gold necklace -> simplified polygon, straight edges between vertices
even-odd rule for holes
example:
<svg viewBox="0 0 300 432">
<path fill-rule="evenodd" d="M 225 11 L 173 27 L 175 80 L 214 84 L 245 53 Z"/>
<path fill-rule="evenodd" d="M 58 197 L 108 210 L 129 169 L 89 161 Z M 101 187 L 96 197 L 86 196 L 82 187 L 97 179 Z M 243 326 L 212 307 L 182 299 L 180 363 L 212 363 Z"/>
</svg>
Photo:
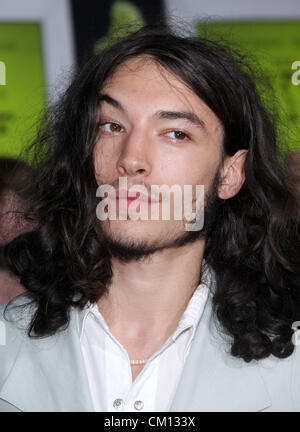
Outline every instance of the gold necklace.
<svg viewBox="0 0 300 432">
<path fill-rule="evenodd" d="M 145 364 L 147 360 L 145 359 L 141 360 L 130 360 L 130 365 L 138 365 Z"/>
</svg>

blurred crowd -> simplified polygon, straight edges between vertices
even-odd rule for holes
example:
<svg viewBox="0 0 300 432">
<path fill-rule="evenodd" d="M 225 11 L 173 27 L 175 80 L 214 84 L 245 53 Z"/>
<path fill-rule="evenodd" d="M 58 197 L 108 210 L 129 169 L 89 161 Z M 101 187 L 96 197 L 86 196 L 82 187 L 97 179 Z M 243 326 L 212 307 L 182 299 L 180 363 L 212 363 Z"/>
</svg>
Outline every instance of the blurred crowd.
<svg viewBox="0 0 300 432">
<path fill-rule="evenodd" d="M 19 160 L 11 158 L 0 158 L 0 304 L 6 303 L 16 296 L 24 293 L 24 289 L 15 275 L 8 268 L 4 252 L 5 246 L 15 238 L 23 233 L 32 229 L 31 225 L 24 216 L 28 204 L 25 195 L 25 189 L 27 181 L 33 174 L 32 169 L 26 164 Z"/>
</svg>

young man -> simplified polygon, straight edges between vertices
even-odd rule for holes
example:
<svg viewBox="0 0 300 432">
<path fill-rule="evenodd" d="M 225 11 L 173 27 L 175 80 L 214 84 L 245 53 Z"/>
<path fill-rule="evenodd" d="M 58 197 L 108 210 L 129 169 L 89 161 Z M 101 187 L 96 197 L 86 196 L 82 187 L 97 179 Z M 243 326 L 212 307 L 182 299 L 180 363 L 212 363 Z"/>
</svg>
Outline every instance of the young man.
<svg viewBox="0 0 300 432">
<path fill-rule="evenodd" d="M 37 150 L 41 152 L 38 180 L 32 188 L 32 210 L 39 222 L 39 230 L 21 236 L 9 245 L 6 251 L 10 264 L 28 291 L 27 296 L 2 309 L 6 343 L 1 346 L 0 410 L 7 411 L 295 411 L 300 409 L 300 361 L 296 330 L 300 318 L 299 229 L 296 200 L 278 159 L 276 133 L 252 81 L 240 63 L 222 46 L 200 38 L 182 38 L 162 29 L 145 28 L 96 55 L 75 78 L 50 123 L 53 128 L 37 140 Z M 181 192 L 191 185 L 193 214 L 185 213 L 181 219 L 174 216 L 183 195 L 152 195 L 152 186 L 164 186 L 170 188 L 176 184 Z M 138 211 L 144 210 L 148 219 L 130 217 L 133 203 Z M 143 191 L 132 200 L 130 190 L 134 185 Z M 163 204 L 170 203 L 170 217 L 163 218 Z M 196 186 L 204 187 L 204 210 Z M 106 199 L 108 216 L 106 220 L 100 207 Z M 159 218 L 155 219 L 149 211 L 158 206 Z M 45 153 L 45 142 L 51 144 Z M 107 187 L 108 195 L 103 193 L 103 186 Z"/>
</svg>

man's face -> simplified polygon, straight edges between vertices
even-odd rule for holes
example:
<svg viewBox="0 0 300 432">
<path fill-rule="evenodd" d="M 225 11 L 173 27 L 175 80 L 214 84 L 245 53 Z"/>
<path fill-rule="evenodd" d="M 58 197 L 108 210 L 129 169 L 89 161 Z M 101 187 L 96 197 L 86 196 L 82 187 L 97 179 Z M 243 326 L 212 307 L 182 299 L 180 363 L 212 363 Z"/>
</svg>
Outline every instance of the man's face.
<svg viewBox="0 0 300 432">
<path fill-rule="evenodd" d="M 178 185 L 183 189 L 184 185 L 192 185 L 194 190 L 196 185 L 204 185 L 205 196 L 212 192 L 212 186 L 221 162 L 221 151 L 223 130 L 219 120 L 211 110 L 177 77 L 159 66 L 147 57 L 141 57 L 129 61 L 118 68 L 114 75 L 105 83 L 101 91 L 103 99 L 99 109 L 100 123 L 99 134 L 94 151 L 94 158 L 96 177 L 98 185 L 109 184 L 118 188 L 119 177 L 127 177 L 128 190 L 132 185 L 144 185 L 150 194 L 151 185 Z M 146 252 L 172 245 L 186 234 L 185 220 L 174 220 L 172 210 L 170 220 L 130 220 L 108 220 L 99 222 L 104 235 L 109 240 L 128 249 L 141 247 Z"/>
</svg>

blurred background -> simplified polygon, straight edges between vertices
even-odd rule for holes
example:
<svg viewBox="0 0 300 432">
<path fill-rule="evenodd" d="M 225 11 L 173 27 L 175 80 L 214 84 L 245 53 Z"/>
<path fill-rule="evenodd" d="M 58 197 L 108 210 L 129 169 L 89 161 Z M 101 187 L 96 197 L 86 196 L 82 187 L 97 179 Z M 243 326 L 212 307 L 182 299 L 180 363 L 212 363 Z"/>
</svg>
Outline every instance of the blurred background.
<svg viewBox="0 0 300 432">
<path fill-rule="evenodd" d="M 77 68 L 81 66 L 89 56 L 109 43 L 116 34 L 120 36 L 128 30 L 128 25 L 137 28 L 146 23 L 170 23 L 182 32 L 198 34 L 217 39 L 224 38 L 247 55 L 251 60 L 253 66 L 261 65 L 261 72 L 266 81 L 267 86 L 258 85 L 264 98 L 268 86 L 274 88 L 276 97 L 281 105 L 280 114 L 283 120 L 283 127 L 288 134 L 289 148 L 300 150 L 300 0 L 203 0 L 35 0 L 0 0 L 0 156 L 19 156 L 23 149 L 35 135 L 40 113 L 49 103 L 54 102 L 65 89 Z"/>
</svg>

